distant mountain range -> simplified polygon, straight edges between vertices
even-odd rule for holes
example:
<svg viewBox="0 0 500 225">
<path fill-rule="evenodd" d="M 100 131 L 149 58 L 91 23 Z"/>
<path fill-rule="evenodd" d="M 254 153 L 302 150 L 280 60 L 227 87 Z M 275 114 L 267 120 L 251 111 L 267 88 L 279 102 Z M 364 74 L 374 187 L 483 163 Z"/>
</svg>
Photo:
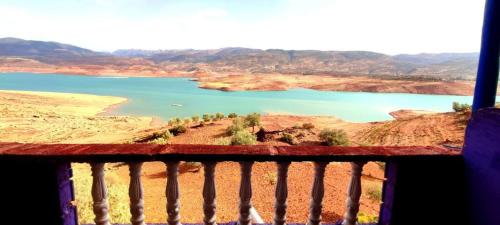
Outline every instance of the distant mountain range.
<svg viewBox="0 0 500 225">
<path fill-rule="evenodd" d="M 62 66 L 90 66 L 94 65 L 124 68 L 145 66 L 149 69 L 156 68 L 163 70 L 183 71 L 190 72 L 197 71 L 235 73 L 270 73 L 293 74 L 320 74 L 346 76 L 368 76 L 406 78 L 427 78 L 444 80 L 465 79 L 475 79 L 478 57 L 478 53 L 458 53 L 418 54 L 414 55 L 402 54 L 393 56 L 374 52 L 362 51 L 331 51 L 270 49 L 266 50 L 243 48 L 227 48 L 207 50 L 153 50 L 155 51 L 133 49 L 119 50 L 109 53 L 98 52 L 70 45 L 53 42 L 33 41 L 14 38 L 0 38 L 0 65 L 12 62 L 11 58 L 18 58 L 34 60 L 44 64 Z"/>
</svg>

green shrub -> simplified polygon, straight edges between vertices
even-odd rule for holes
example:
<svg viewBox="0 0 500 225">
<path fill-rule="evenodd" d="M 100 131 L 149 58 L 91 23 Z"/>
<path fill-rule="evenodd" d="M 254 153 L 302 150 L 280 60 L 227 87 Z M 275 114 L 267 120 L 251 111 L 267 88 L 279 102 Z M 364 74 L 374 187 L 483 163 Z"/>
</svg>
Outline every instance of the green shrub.
<svg viewBox="0 0 500 225">
<path fill-rule="evenodd" d="M 252 127 L 252 132 L 255 132 L 255 126 L 259 126 L 260 124 L 260 114 L 256 113 L 251 113 L 246 116 L 244 120 L 246 125 L 249 127 Z"/>
<path fill-rule="evenodd" d="M 289 144 L 292 145 L 296 144 L 295 139 L 295 137 L 291 134 L 287 133 L 283 133 L 279 140 Z"/>
<path fill-rule="evenodd" d="M 191 119 L 187 117 L 188 118 L 184 118 L 184 124 L 186 124 L 186 125 L 191 123 Z"/>
<path fill-rule="evenodd" d="M 183 125 L 178 125 L 174 126 L 175 127 L 169 129 L 170 133 L 171 133 L 175 136 L 180 135 L 178 134 L 185 133 L 187 131 L 186 127 Z"/>
<path fill-rule="evenodd" d="M 167 144 L 169 140 L 172 136 L 172 134 L 167 130 L 168 131 L 160 132 L 156 132 L 151 136 L 151 140 L 148 141 L 148 143 L 157 144 Z"/>
<path fill-rule="evenodd" d="M 310 123 L 303 123 L 302 126 L 303 129 L 305 129 L 309 130 L 315 128 L 314 124 Z"/>
<path fill-rule="evenodd" d="M 178 125 L 183 123 L 181 122 L 183 122 L 181 118 L 175 117 L 177 118 L 172 119 L 174 120 L 174 125 Z"/>
<path fill-rule="evenodd" d="M 197 115 L 195 115 L 191 117 L 191 119 L 194 123 L 198 123 L 200 119 L 201 118 Z"/>
<path fill-rule="evenodd" d="M 471 111 L 471 105 L 464 103 L 463 104 L 458 102 L 453 102 L 452 105 L 453 110 L 456 112 L 464 112 Z"/>
<path fill-rule="evenodd" d="M 228 126 L 225 131 L 226 135 L 231 136 L 235 134 L 239 131 L 243 131 L 246 127 L 244 122 L 240 119 L 239 120 L 238 118 L 233 120 L 232 125 Z"/>
<path fill-rule="evenodd" d="M 235 118 L 239 116 L 235 113 L 230 113 L 229 115 L 228 113 L 228 118 Z"/>
<path fill-rule="evenodd" d="M 319 137 L 321 141 L 325 143 L 329 146 L 343 146 L 348 145 L 348 139 L 347 135 L 345 131 L 340 129 L 325 129 L 320 132 Z"/>
<path fill-rule="evenodd" d="M 237 132 L 232 136 L 231 141 L 231 145 L 252 145 L 256 143 L 256 136 L 252 133 L 246 130 L 241 131 Z"/>
<path fill-rule="evenodd" d="M 211 120 L 211 115 L 209 114 L 203 114 L 202 118 L 204 122 L 210 122 Z"/>
<path fill-rule="evenodd" d="M 222 113 L 219 113 L 219 112 L 215 114 L 216 121 L 217 120 L 221 120 L 226 116 Z"/>
</svg>

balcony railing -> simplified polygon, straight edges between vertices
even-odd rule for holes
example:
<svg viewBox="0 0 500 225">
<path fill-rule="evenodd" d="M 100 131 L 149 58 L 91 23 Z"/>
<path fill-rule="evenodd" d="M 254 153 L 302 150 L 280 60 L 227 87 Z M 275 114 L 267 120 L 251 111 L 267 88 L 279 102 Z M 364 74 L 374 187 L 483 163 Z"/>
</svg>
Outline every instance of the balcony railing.
<svg viewBox="0 0 500 225">
<path fill-rule="evenodd" d="M 0 143 L 0 162 L 26 160 L 32 160 L 66 164 L 73 162 L 85 162 L 90 164 L 93 178 L 92 189 L 93 207 L 96 225 L 107 225 L 111 223 L 108 214 L 107 192 L 104 176 L 104 167 L 106 162 L 125 162 L 129 165 L 130 177 L 129 189 L 131 220 L 132 225 L 145 225 L 143 190 L 140 173 L 143 162 L 160 161 L 166 163 L 167 184 L 166 189 L 167 207 L 167 221 L 169 225 L 180 225 L 180 211 L 178 178 L 180 161 L 201 161 L 204 168 L 204 183 L 202 193 L 203 197 L 204 225 L 216 225 L 216 194 L 214 173 L 218 161 L 235 161 L 240 163 L 241 177 L 239 196 L 239 224 L 247 225 L 257 218 L 252 218 L 252 185 L 251 181 L 252 167 L 255 161 L 271 161 L 277 163 L 277 180 L 275 192 L 274 215 L 274 225 L 286 225 L 286 216 L 288 189 L 287 177 L 290 163 L 294 161 L 314 161 L 314 178 L 309 206 L 309 217 L 305 219 L 307 225 L 318 225 L 321 221 L 322 202 L 324 194 L 324 181 L 325 169 L 329 162 L 335 161 L 350 162 L 352 168 L 351 177 L 346 198 L 346 207 L 342 225 L 356 225 L 362 190 L 361 175 L 365 163 L 369 161 L 402 162 L 408 159 L 448 159 L 460 157 L 460 151 L 436 146 L 421 147 L 417 146 L 405 147 L 337 147 L 315 146 L 226 146 L 204 145 L 166 145 L 144 144 L 36 144 Z M 387 180 L 384 184 L 383 201 L 379 224 L 389 224 L 393 205 L 394 179 L 394 166 L 389 165 L 386 169 Z M 63 213 L 72 213 L 62 208 Z M 72 222 L 64 222 L 64 224 L 76 224 Z M 61 205 L 70 204 L 62 201 Z"/>
</svg>

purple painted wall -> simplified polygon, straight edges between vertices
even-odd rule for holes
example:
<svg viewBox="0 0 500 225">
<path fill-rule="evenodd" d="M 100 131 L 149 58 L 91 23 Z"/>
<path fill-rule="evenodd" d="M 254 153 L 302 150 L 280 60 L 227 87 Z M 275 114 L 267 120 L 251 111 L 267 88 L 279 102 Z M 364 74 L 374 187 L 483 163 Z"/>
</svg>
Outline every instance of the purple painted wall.
<svg viewBox="0 0 500 225">
<path fill-rule="evenodd" d="M 473 113 L 473 115 L 467 127 L 463 154 L 464 156 L 468 189 L 469 209 L 472 215 L 473 223 L 483 225 L 500 225 L 500 109 L 486 108 Z"/>
</svg>

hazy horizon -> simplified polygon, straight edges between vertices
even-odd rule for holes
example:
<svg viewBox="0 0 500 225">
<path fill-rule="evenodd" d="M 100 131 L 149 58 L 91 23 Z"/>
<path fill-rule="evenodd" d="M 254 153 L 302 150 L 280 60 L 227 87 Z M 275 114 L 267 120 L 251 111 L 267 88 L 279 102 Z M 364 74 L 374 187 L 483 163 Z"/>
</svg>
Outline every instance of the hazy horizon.
<svg viewBox="0 0 500 225">
<path fill-rule="evenodd" d="M 484 1 L 466 0 L 442 0 L 438 1 L 426 0 L 419 1 L 387 0 L 372 1 L 366 0 L 318 0 L 308 1 L 288 0 L 237 2 L 226 0 L 209 1 L 191 0 L 181 2 L 149 0 L 144 1 L 134 0 L 116 1 L 118 0 L 48 1 L 24 1 L 0 0 L 0 13 L 3 17 L 0 21 L 0 37 L 14 37 L 28 40 L 53 41 L 77 46 L 101 52 L 111 52 L 122 49 L 159 50 L 174 50 L 191 49 L 204 50 L 235 47 L 262 49 L 309 50 L 334 51 L 369 51 L 393 55 L 400 54 L 467 53 L 479 51 Z"/>
</svg>

